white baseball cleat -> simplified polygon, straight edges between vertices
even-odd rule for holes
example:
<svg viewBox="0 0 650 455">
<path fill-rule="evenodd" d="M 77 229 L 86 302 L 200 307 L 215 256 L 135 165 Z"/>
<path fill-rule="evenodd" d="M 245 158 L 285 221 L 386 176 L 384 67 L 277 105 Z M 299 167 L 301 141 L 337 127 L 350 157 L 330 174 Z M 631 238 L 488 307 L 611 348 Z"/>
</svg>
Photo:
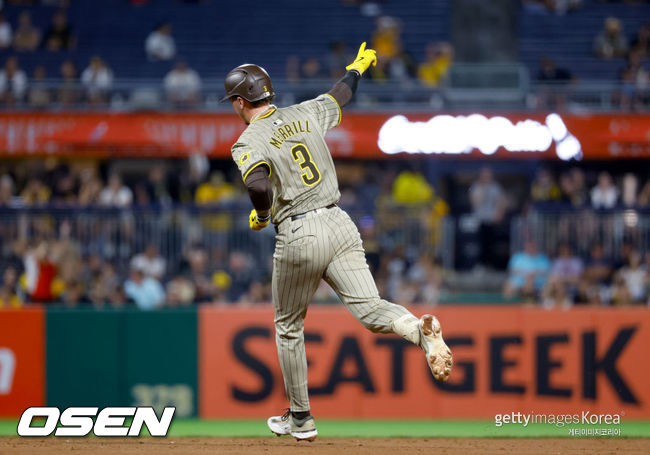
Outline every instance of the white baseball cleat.
<svg viewBox="0 0 650 455">
<path fill-rule="evenodd" d="M 267 420 L 267 424 L 270 430 L 277 436 L 290 435 L 296 438 L 297 441 L 307 441 L 311 442 L 315 440 L 318 434 L 315 425 L 313 416 L 309 416 L 303 419 L 295 419 L 288 409 L 282 416 L 272 416 Z"/>
<path fill-rule="evenodd" d="M 453 364 L 453 359 L 451 351 L 444 341 L 442 335 L 441 327 L 439 321 L 432 315 L 426 314 L 420 318 L 419 326 L 420 332 L 420 343 L 425 353 L 428 364 L 435 379 L 444 383 L 450 376 Z"/>
</svg>

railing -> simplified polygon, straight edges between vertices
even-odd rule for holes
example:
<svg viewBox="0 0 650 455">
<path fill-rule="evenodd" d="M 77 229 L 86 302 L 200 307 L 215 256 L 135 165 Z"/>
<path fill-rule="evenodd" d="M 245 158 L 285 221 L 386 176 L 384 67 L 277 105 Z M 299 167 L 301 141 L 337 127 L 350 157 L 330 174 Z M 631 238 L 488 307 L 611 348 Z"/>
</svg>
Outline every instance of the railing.
<svg viewBox="0 0 650 455">
<path fill-rule="evenodd" d="M 650 110 L 650 87 L 636 87 L 616 81 L 583 81 L 549 84 L 531 83 L 527 70 L 521 65 L 458 65 L 454 66 L 439 88 L 427 86 L 414 79 L 378 81 L 364 80 L 349 108 L 363 110 L 381 109 L 386 110 L 449 110 L 490 109 L 545 110 L 637 111 Z M 205 79 L 197 92 L 183 99 L 166 90 L 161 79 L 117 79 L 109 88 L 91 91 L 81 83 L 51 79 L 42 81 L 31 81 L 25 95 L 18 99 L 0 104 L 1 110 L 98 110 L 123 111 L 153 110 L 231 111 L 229 104 L 219 102 L 224 93 L 223 82 L 217 79 Z M 274 82 L 277 104 L 282 106 L 312 98 L 331 89 L 334 81 L 327 79 L 289 81 L 276 78 Z"/>
<path fill-rule="evenodd" d="M 619 259 L 623 244 L 628 244 L 638 251 L 643 252 L 650 251 L 650 209 L 638 209 L 594 210 L 590 208 L 577 209 L 572 207 L 550 206 L 542 206 L 530 211 L 527 215 L 515 217 L 511 224 L 511 235 L 510 246 L 511 252 L 522 250 L 526 240 L 534 240 L 540 250 L 553 255 L 561 243 L 568 243 L 579 257 L 588 258 L 591 248 L 596 244 L 602 245 L 606 257 Z"/>
<path fill-rule="evenodd" d="M 270 228 L 257 232 L 250 231 L 248 224 L 248 207 L 241 204 L 223 204 L 215 207 L 199 207 L 191 205 L 178 205 L 166 207 L 135 207 L 127 209 L 51 207 L 0 209 L 0 270 L 4 267 L 15 253 L 18 244 L 35 246 L 39 240 L 54 242 L 66 241 L 84 257 L 97 255 L 112 263 L 123 275 L 127 272 L 131 258 L 152 243 L 166 260 L 168 274 L 180 273 L 187 251 L 198 245 L 206 252 L 211 269 L 227 268 L 229 255 L 233 252 L 241 252 L 255 259 L 266 272 L 270 272 L 270 260 L 274 247 L 274 230 Z M 627 210 L 596 211 L 588 209 L 542 207 L 512 219 L 510 226 L 510 252 L 520 251 L 527 239 L 535 240 L 540 250 L 552 256 L 561 243 L 568 242 L 579 256 L 587 258 L 593 244 L 601 244 L 607 257 L 617 259 L 624 243 L 628 243 L 639 252 L 650 251 L 650 210 Z M 371 211 L 352 208 L 347 210 L 364 235 L 364 241 L 371 239 L 380 246 L 380 254 L 389 254 L 400 246 L 412 261 L 425 254 L 439 258 L 446 269 L 455 268 L 456 221 L 451 217 L 436 219 L 426 207 L 410 207 L 391 204 Z"/>
<path fill-rule="evenodd" d="M 135 207 L 126 209 L 61 207 L 48 206 L 25 208 L 0 208 L 0 270 L 4 267 L 15 253 L 44 240 L 52 245 L 62 241 L 83 257 L 97 255 L 112 263 L 122 276 L 127 273 L 131 257 L 143 251 L 150 244 L 154 244 L 166 261 L 168 275 L 180 272 L 187 252 L 194 246 L 199 246 L 206 252 L 211 269 L 227 268 L 230 253 L 237 251 L 250 256 L 268 273 L 275 242 L 275 232 L 271 227 L 256 233 L 250 230 L 248 224 L 249 205 L 240 204 L 222 204 L 214 207 L 202 207 L 190 205 L 178 205 L 166 207 Z M 389 252 L 399 245 L 416 255 L 423 254 L 438 255 L 446 267 L 453 267 L 453 223 L 443 219 L 437 224 L 430 222 L 429 212 L 392 205 L 372 213 L 353 209 L 348 211 L 357 224 L 365 227 L 372 226 L 375 240 L 379 242 L 383 252 Z"/>
</svg>

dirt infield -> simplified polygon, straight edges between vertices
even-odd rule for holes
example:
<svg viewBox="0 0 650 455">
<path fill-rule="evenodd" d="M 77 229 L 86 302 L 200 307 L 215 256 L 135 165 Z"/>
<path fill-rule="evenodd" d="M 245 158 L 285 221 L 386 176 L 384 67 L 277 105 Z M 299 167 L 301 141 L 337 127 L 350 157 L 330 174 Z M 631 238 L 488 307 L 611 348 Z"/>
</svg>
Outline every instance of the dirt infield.
<svg viewBox="0 0 650 455">
<path fill-rule="evenodd" d="M 300 442 L 286 438 L 189 438 L 181 437 L 164 439 L 146 438 L 133 439 L 123 438 L 37 438 L 33 439 L 19 438 L 0 438 L 0 455 L 55 454 L 123 454 L 127 455 L 168 454 L 245 454 L 285 455 L 290 454 L 331 455 L 357 454 L 380 455 L 387 454 L 394 455 L 401 450 L 408 450 L 408 454 L 460 454 L 464 455 L 477 453 L 555 454 L 559 453 L 584 454 L 616 453 L 645 454 L 650 453 L 650 439 L 489 439 L 481 438 L 389 439 L 352 439 L 322 438 L 312 443 Z"/>
</svg>

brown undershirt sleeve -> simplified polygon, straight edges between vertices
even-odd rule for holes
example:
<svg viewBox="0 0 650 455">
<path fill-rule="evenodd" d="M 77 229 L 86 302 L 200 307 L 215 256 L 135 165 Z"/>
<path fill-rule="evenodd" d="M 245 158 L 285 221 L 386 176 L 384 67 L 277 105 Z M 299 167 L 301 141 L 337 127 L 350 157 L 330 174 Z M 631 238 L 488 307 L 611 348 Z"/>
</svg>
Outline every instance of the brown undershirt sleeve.
<svg viewBox="0 0 650 455">
<path fill-rule="evenodd" d="M 248 175 L 245 181 L 245 185 L 247 189 L 254 208 L 258 212 L 263 211 L 267 211 L 271 209 L 273 197 L 272 187 L 269 176 L 269 168 L 265 165 L 260 165 L 251 171 Z"/>
<path fill-rule="evenodd" d="M 354 70 L 351 70 L 346 73 L 344 77 L 340 79 L 328 93 L 330 95 L 335 99 L 341 108 L 350 102 L 357 88 L 358 82 L 361 77 L 358 72 Z"/>
</svg>

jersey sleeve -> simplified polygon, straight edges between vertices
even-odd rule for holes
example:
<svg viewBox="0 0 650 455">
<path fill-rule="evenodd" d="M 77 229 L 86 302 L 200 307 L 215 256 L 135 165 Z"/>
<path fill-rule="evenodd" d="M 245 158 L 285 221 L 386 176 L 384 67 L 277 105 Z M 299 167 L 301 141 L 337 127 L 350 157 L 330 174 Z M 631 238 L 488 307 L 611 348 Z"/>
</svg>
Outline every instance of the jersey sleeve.
<svg viewBox="0 0 650 455">
<path fill-rule="evenodd" d="M 322 130 L 326 131 L 340 124 L 341 120 L 341 109 L 337 101 L 330 94 L 322 94 L 316 98 L 299 104 L 300 108 L 308 111 L 317 118 L 319 124 Z"/>
<path fill-rule="evenodd" d="M 231 151 L 233 159 L 240 171 L 244 182 L 252 170 L 260 166 L 267 166 L 270 177 L 271 171 L 271 166 L 269 162 L 260 151 L 256 150 L 256 148 L 242 142 L 237 142 L 232 146 Z"/>
</svg>

